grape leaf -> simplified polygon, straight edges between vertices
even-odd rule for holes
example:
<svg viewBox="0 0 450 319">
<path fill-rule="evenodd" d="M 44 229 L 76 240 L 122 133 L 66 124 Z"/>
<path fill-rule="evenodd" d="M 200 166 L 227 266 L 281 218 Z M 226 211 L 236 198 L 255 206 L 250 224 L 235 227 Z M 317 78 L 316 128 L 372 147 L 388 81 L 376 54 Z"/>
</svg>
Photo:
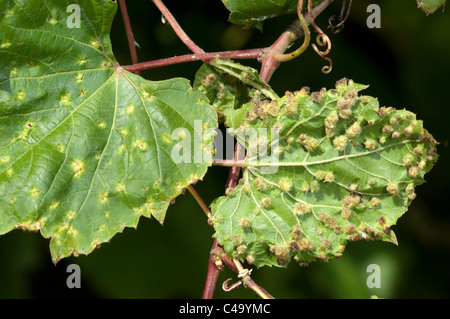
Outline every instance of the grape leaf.
<svg viewBox="0 0 450 319">
<path fill-rule="evenodd" d="M 248 152 L 243 163 L 243 175 L 236 189 L 228 189 L 226 195 L 215 200 L 210 207 L 214 217 L 215 235 L 229 256 L 235 256 L 259 267 L 267 265 L 285 266 L 292 260 L 302 264 L 341 256 L 348 241 L 364 240 L 379 240 L 397 243 L 397 238 L 391 228 L 404 213 L 415 196 L 415 187 L 424 182 L 423 175 L 431 169 L 437 159 L 436 142 L 412 112 L 379 106 L 377 99 L 369 96 L 358 96 L 358 92 L 367 87 L 344 79 L 336 83 L 336 89 L 310 93 L 307 88 L 286 95 L 276 100 L 265 100 L 254 103 L 245 120 L 233 133 Z"/>
<path fill-rule="evenodd" d="M 117 4 L 110 0 L 76 1 L 80 15 L 80 27 L 68 27 L 77 12 L 67 7 L 74 1 L 47 0 L 43 1 L 30 0 L 26 1 L 1 1 L 0 9 L 0 235 L 16 228 L 37 231 L 50 240 L 50 249 L 54 262 L 72 254 L 87 254 L 126 227 L 136 227 L 140 216 L 154 217 L 162 224 L 169 203 L 190 184 L 202 178 L 213 160 L 209 148 L 214 136 L 201 131 L 217 127 L 217 115 L 202 93 L 191 90 L 188 80 L 179 78 L 156 82 L 149 81 L 126 71 L 118 65 L 112 52 L 109 35 Z"/>
<path fill-rule="evenodd" d="M 417 3 L 420 8 L 428 15 L 434 13 L 436 10 L 442 6 L 444 6 L 446 2 L 446 0 L 416 0 Z"/>
<path fill-rule="evenodd" d="M 254 27 L 262 30 L 263 22 L 265 20 L 279 16 L 289 14 L 295 14 L 297 11 L 298 0 L 280 0 L 276 1 L 266 0 L 249 0 L 245 1 L 237 0 L 222 0 L 227 9 L 231 12 L 229 19 L 231 23 L 243 25 L 247 27 Z M 313 8 L 322 0 L 313 0 Z M 304 4 L 305 10 L 307 1 Z"/>
<path fill-rule="evenodd" d="M 264 98 L 276 99 L 278 96 L 259 76 L 258 71 L 250 67 L 244 66 L 231 60 L 223 60 L 217 59 L 209 64 L 203 64 L 197 72 L 194 79 L 193 88 L 203 93 L 209 99 L 210 103 L 216 110 L 221 121 L 228 127 L 232 127 L 239 126 L 246 116 L 251 105 L 247 104 L 250 99 L 257 100 Z"/>
</svg>

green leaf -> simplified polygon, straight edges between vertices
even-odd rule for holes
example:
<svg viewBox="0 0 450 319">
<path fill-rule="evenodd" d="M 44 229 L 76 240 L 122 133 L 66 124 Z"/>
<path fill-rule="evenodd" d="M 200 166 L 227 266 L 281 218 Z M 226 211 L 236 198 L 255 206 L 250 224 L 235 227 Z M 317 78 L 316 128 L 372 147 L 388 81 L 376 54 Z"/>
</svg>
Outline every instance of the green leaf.
<svg viewBox="0 0 450 319">
<path fill-rule="evenodd" d="M 162 224 L 168 206 L 188 185 L 203 177 L 212 161 L 208 146 L 212 140 L 212 134 L 203 134 L 202 130 L 217 128 L 217 116 L 202 93 L 193 90 L 186 79 L 152 82 L 125 71 L 117 63 L 112 53 L 109 33 L 118 4 L 110 0 L 76 1 L 80 9 L 80 28 L 69 28 L 66 23 L 71 13 L 66 10 L 71 1 L 49 0 L 43 1 L 29 0 L 25 1 L 1 1 L 0 9 L 0 235 L 17 228 L 35 231 L 39 230 L 44 237 L 51 238 L 50 249 L 54 261 L 70 255 L 87 254 L 126 227 L 136 227 L 140 216 L 153 216 Z M 181 159 L 173 155 L 186 155 Z"/>
<path fill-rule="evenodd" d="M 249 27 L 254 27 L 262 30 L 263 22 L 265 20 L 288 14 L 296 14 L 298 1 L 296 0 L 280 0 L 276 1 L 266 0 L 248 0 L 244 1 L 238 0 L 222 0 L 227 9 L 231 12 L 229 20 L 235 24 L 240 24 Z M 313 0 L 313 7 L 322 1 L 320 0 Z M 304 6 L 306 9 L 306 0 Z"/>
<path fill-rule="evenodd" d="M 416 0 L 418 5 L 427 15 L 430 14 L 434 13 L 436 10 L 442 6 L 444 6 L 446 2 L 446 0 Z"/>
<path fill-rule="evenodd" d="M 436 142 L 412 112 L 379 106 L 377 99 L 369 96 L 358 96 L 358 92 L 366 87 L 346 80 L 337 82 L 336 89 L 309 94 L 307 87 L 297 92 L 289 93 L 277 100 L 255 102 L 246 119 L 234 133 L 241 144 L 245 145 L 247 153 L 243 166 L 243 175 L 237 188 L 227 190 L 227 196 L 218 198 L 210 207 L 214 216 L 215 235 L 229 256 L 235 256 L 259 267 L 267 265 L 284 266 L 292 260 L 302 264 L 341 256 L 347 242 L 361 239 L 370 240 L 380 240 L 397 243 L 396 237 L 390 227 L 402 216 L 415 196 L 415 187 L 424 182 L 423 175 L 431 169 L 437 159 Z"/>
<path fill-rule="evenodd" d="M 241 123 L 245 118 L 251 105 L 244 106 L 252 99 L 257 100 L 264 98 L 274 99 L 278 98 L 277 94 L 273 91 L 267 83 L 260 78 L 258 71 L 250 67 L 244 66 L 231 60 L 223 60 L 217 59 L 211 63 L 202 65 L 195 75 L 193 87 L 203 93 L 209 99 L 210 103 L 216 110 L 221 121 L 228 127 L 239 127 Z"/>
</svg>

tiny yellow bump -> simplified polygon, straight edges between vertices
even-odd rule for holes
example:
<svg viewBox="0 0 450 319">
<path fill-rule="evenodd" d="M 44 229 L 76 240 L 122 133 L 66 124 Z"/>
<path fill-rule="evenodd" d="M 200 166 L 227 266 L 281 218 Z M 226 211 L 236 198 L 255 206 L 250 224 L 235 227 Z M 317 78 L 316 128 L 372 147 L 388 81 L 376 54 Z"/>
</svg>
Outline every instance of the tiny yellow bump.
<svg viewBox="0 0 450 319">
<path fill-rule="evenodd" d="M 317 181 L 313 181 L 310 185 L 310 188 L 311 192 L 315 192 L 319 190 L 319 183 Z"/>
<path fill-rule="evenodd" d="M 14 170 L 11 168 L 6 171 L 8 177 L 12 177 L 14 173 Z"/>
<path fill-rule="evenodd" d="M 98 49 L 101 45 L 101 43 L 99 39 L 96 39 L 92 41 L 91 40 L 91 44 L 93 47 Z"/>
<path fill-rule="evenodd" d="M 232 241 L 235 246 L 238 246 L 242 244 L 244 240 L 244 238 L 240 235 L 235 235 L 232 237 Z"/>
<path fill-rule="evenodd" d="M 365 148 L 371 150 L 375 149 L 375 147 L 376 145 L 374 140 L 370 139 L 369 139 L 364 142 Z"/>
<path fill-rule="evenodd" d="M 241 217 L 243 218 L 240 218 L 238 223 L 240 227 L 244 228 L 248 228 L 250 227 L 252 222 L 251 219 L 250 219 L 246 217 Z"/>
<path fill-rule="evenodd" d="M 411 156 L 409 155 L 405 155 L 402 159 L 402 161 L 403 165 L 408 166 L 410 166 L 411 165 L 413 160 Z"/>
<path fill-rule="evenodd" d="M 395 196 L 399 194 L 398 186 L 397 183 L 391 182 L 390 182 L 386 188 L 387 192 L 392 195 Z"/>
<path fill-rule="evenodd" d="M 334 174 L 330 172 L 327 172 L 324 179 L 324 182 L 329 182 L 327 183 L 334 182 Z"/>
<path fill-rule="evenodd" d="M 320 180 L 323 180 L 325 178 L 326 172 L 319 170 L 321 171 L 317 171 L 315 174 L 315 177 Z"/>
<path fill-rule="evenodd" d="M 334 146 L 337 151 L 343 151 L 345 148 L 347 144 L 348 140 L 347 136 L 343 135 L 342 135 L 335 138 L 334 137 L 333 144 Z"/>
<path fill-rule="evenodd" d="M 84 56 L 82 56 L 77 59 L 77 64 L 81 65 L 85 65 L 87 62 L 87 58 Z"/>
<path fill-rule="evenodd" d="M 74 160 L 73 162 L 72 160 L 71 166 L 75 174 L 74 176 L 78 178 L 81 177 L 84 172 L 85 168 L 85 164 L 83 161 L 79 160 Z"/>
<path fill-rule="evenodd" d="M 54 210 L 56 209 L 60 206 L 60 202 L 54 201 L 49 205 L 49 209 Z"/>
<path fill-rule="evenodd" d="M 150 100 L 151 96 L 151 94 L 145 91 L 142 92 L 143 97 L 147 100 Z"/>
<path fill-rule="evenodd" d="M 236 189 L 234 187 L 230 187 L 225 190 L 225 195 L 229 197 L 234 197 L 236 194 Z"/>
<path fill-rule="evenodd" d="M 106 123 L 104 121 L 100 121 L 102 122 L 99 122 L 97 126 L 102 129 L 106 128 Z"/>
<path fill-rule="evenodd" d="M 267 190 L 267 186 L 266 182 L 265 182 L 263 177 L 257 177 L 254 181 L 254 183 L 257 189 L 262 192 L 266 190 Z"/>
<path fill-rule="evenodd" d="M 37 198 L 39 196 L 40 192 L 37 188 L 33 187 L 30 191 L 30 196 L 33 198 Z"/>
<path fill-rule="evenodd" d="M 123 183 L 119 183 L 118 185 L 117 183 L 116 190 L 119 192 L 124 192 L 125 190 L 125 185 Z"/>
<path fill-rule="evenodd" d="M 424 170 L 426 166 L 426 161 L 422 160 L 417 164 L 417 166 L 420 170 Z"/>
<path fill-rule="evenodd" d="M 413 151 L 415 155 L 419 155 L 423 150 L 422 146 L 418 145 L 420 146 L 415 147 L 413 150 Z"/>
<path fill-rule="evenodd" d="M 147 143 L 139 139 L 138 139 L 134 141 L 133 146 L 139 150 L 144 151 L 147 149 L 148 145 Z"/>
<path fill-rule="evenodd" d="M 0 162 L 5 163 L 9 162 L 10 161 L 10 157 L 8 156 L 3 156 L 0 160 Z"/>
<path fill-rule="evenodd" d="M 70 226 L 68 230 L 68 233 L 73 236 L 77 234 L 77 232 L 75 228 L 71 226 Z"/>
<path fill-rule="evenodd" d="M 300 190 L 303 192 L 308 192 L 309 190 L 309 184 L 307 182 L 303 182 L 301 186 L 300 185 Z"/>
<path fill-rule="evenodd" d="M 103 61 L 100 63 L 100 67 L 104 69 L 112 66 L 112 64 L 108 61 Z"/>
<path fill-rule="evenodd" d="M 162 141 L 168 144 L 171 144 L 172 142 L 171 135 L 167 133 L 163 133 L 161 137 Z"/>
<path fill-rule="evenodd" d="M 11 42 L 7 40 L 3 41 L 0 45 L 0 48 L 5 49 L 10 47 L 11 46 Z"/>
<path fill-rule="evenodd" d="M 84 79 L 84 75 L 82 73 L 78 73 L 75 78 L 75 82 L 78 83 L 82 83 Z"/>
<path fill-rule="evenodd" d="M 296 203 L 293 208 L 293 212 L 297 215 L 303 215 L 309 213 L 311 210 L 311 205 L 307 203 Z"/>
<path fill-rule="evenodd" d="M 379 198 L 375 197 L 373 197 L 370 201 L 370 205 L 373 207 L 375 207 L 379 206 L 381 202 Z"/>
<path fill-rule="evenodd" d="M 281 178 L 278 183 L 278 185 L 281 191 L 284 192 L 289 192 L 292 188 L 293 184 L 291 179 L 284 177 L 286 178 Z"/>
<path fill-rule="evenodd" d="M 253 264 L 255 261 L 255 257 L 252 255 L 247 255 L 245 258 L 248 264 Z"/>
<path fill-rule="evenodd" d="M 19 90 L 17 94 L 17 99 L 21 101 L 25 99 L 26 94 L 25 91 L 21 90 Z"/>
<path fill-rule="evenodd" d="M 129 104 L 126 108 L 126 114 L 130 115 L 131 114 L 133 113 L 135 109 L 135 105 L 133 104 Z"/>
<path fill-rule="evenodd" d="M 49 24 L 50 23 L 52 25 L 56 25 L 58 22 L 58 20 L 54 17 L 53 16 L 51 17 L 47 20 Z"/>
<path fill-rule="evenodd" d="M 264 208 L 268 208 L 270 207 L 272 203 L 271 204 L 271 199 L 269 197 L 265 197 L 261 199 L 261 204 Z"/>
<path fill-rule="evenodd" d="M 71 101 L 69 95 L 66 93 L 64 93 L 64 94 L 60 96 L 60 102 L 66 105 L 70 105 L 71 103 Z"/>
<path fill-rule="evenodd" d="M 10 9 L 8 9 L 7 11 L 6 9 L 5 16 L 3 17 L 7 18 L 11 17 L 14 13 L 14 11 Z"/>
<path fill-rule="evenodd" d="M 104 204 L 105 203 L 108 201 L 108 194 L 107 192 L 103 192 L 99 195 L 99 199 L 100 203 Z"/>
<path fill-rule="evenodd" d="M 419 168 L 415 166 L 411 166 L 408 170 L 408 175 L 413 178 L 416 178 L 419 174 Z"/>
<path fill-rule="evenodd" d="M 361 127 L 358 122 L 354 122 L 347 130 L 346 133 L 349 138 L 353 138 L 357 136 L 361 133 L 362 130 Z"/>
</svg>

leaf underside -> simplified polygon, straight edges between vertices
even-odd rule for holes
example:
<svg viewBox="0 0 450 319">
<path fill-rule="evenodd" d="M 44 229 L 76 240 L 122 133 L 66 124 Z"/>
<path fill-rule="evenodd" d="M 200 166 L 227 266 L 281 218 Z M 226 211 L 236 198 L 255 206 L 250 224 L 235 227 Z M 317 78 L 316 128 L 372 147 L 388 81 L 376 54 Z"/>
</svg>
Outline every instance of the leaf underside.
<svg viewBox="0 0 450 319">
<path fill-rule="evenodd" d="M 358 96 L 358 92 L 366 87 L 344 79 L 336 84 L 336 89 L 311 93 L 305 88 L 297 92 L 290 93 L 277 100 L 265 100 L 254 103 L 246 118 L 234 132 L 239 142 L 246 147 L 247 153 L 241 180 L 236 188 L 227 190 L 227 195 L 216 200 L 210 207 L 214 216 L 215 235 L 229 256 L 235 256 L 259 267 L 267 265 L 285 266 L 292 260 L 304 265 L 317 260 L 325 261 L 342 255 L 347 242 L 363 239 L 398 243 L 391 227 L 402 216 L 415 196 L 415 187 L 423 183 L 423 175 L 431 169 L 437 159 L 436 142 L 412 112 L 379 106 L 377 99 L 369 96 Z"/>
<path fill-rule="evenodd" d="M 157 82 L 152 82 L 125 71 L 117 63 L 112 52 L 109 35 L 117 4 L 109 0 L 77 1 L 81 15 L 80 28 L 69 28 L 67 7 L 75 1 L 48 0 L 44 1 L 30 0 L 26 1 L 1 1 L 0 9 L 0 235 L 17 228 L 35 231 L 39 230 L 44 237 L 51 238 L 50 247 L 54 262 L 72 254 L 86 254 L 127 227 L 136 227 L 140 216 L 153 216 L 162 224 L 168 206 L 188 185 L 202 178 L 212 162 L 209 148 L 213 135 L 202 134 L 202 130 L 217 127 L 217 115 L 203 94 L 192 90 L 187 80 L 179 78 Z M 186 140 L 191 150 L 190 160 L 176 164 L 172 158 L 173 149 L 188 134 L 192 140 Z M 178 135 L 172 134 L 176 128 L 185 130 Z M 198 161 L 198 153 L 204 156 Z"/>
</svg>

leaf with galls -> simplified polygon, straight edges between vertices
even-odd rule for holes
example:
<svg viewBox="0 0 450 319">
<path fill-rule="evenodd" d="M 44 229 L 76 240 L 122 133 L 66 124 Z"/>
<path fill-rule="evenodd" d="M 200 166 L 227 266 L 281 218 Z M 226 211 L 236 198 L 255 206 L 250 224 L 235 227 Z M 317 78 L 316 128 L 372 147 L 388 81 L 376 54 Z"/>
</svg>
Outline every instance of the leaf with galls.
<svg viewBox="0 0 450 319">
<path fill-rule="evenodd" d="M 251 262 L 259 267 L 266 265 L 284 266 L 292 260 L 301 264 L 342 256 L 346 242 L 364 239 L 398 243 L 391 227 L 406 211 L 412 200 L 416 197 L 415 187 L 423 183 L 425 173 L 432 168 L 438 157 L 436 153 L 436 142 L 411 111 L 380 107 L 376 98 L 358 95 L 365 86 L 344 79 L 337 82 L 335 89 L 321 91 L 310 94 L 308 87 L 296 92 L 288 92 L 281 99 L 252 102 L 248 116 L 234 132 L 237 139 L 247 150 L 246 159 L 238 165 L 243 166 L 243 175 L 232 196 L 219 197 L 211 206 L 214 217 L 215 236 L 228 254 Z M 245 250 L 240 249 L 232 239 L 240 237 L 239 246 L 246 246 Z M 257 142 L 262 140 L 266 142 L 265 148 Z M 241 227 L 242 220 L 246 221 L 247 227 Z"/>
<path fill-rule="evenodd" d="M 190 184 L 203 177 L 212 161 L 209 145 L 214 137 L 205 130 L 217 128 L 217 115 L 202 93 L 193 91 L 187 80 L 179 78 L 157 82 L 148 81 L 124 70 L 118 65 L 112 52 L 109 34 L 117 6 L 116 2 L 108 0 L 79 0 L 81 28 L 66 27 L 68 1 L 51 0 L 0 1 L 0 167 L 0 235 L 17 228 L 41 232 L 44 237 L 50 238 L 50 250 L 54 261 L 70 255 L 87 254 L 126 227 L 136 227 L 140 216 L 153 216 L 162 223 L 170 202 Z M 181 162 L 172 160 L 172 151 L 181 138 L 172 134 L 177 129 L 192 138 L 183 140 L 190 152 Z"/>
</svg>

